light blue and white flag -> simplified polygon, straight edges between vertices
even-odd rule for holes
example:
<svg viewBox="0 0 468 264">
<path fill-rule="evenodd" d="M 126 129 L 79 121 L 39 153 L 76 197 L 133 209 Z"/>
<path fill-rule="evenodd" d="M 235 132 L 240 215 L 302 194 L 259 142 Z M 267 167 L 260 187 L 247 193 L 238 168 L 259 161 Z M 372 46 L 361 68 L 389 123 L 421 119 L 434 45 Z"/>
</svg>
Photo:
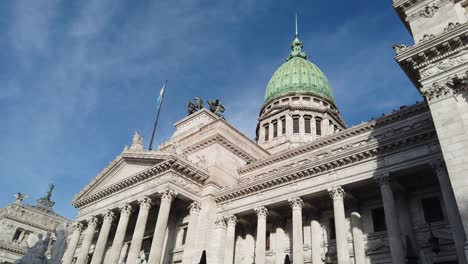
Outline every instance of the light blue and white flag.
<svg viewBox="0 0 468 264">
<path fill-rule="evenodd" d="M 164 95 L 166 84 L 166 82 L 161 89 L 159 95 L 157 99 L 157 109 L 159 109 L 161 105 Z"/>
</svg>

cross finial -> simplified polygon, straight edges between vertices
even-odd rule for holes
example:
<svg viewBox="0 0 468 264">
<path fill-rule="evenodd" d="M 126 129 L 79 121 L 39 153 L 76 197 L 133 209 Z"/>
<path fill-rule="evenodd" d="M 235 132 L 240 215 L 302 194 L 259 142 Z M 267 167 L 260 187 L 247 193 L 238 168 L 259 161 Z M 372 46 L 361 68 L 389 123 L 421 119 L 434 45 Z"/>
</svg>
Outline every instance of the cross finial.
<svg viewBox="0 0 468 264">
<path fill-rule="evenodd" d="M 295 17 L 295 37 L 297 38 L 299 36 L 298 31 L 297 15 L 297 14 L 296 12 Z"/>
</svg>

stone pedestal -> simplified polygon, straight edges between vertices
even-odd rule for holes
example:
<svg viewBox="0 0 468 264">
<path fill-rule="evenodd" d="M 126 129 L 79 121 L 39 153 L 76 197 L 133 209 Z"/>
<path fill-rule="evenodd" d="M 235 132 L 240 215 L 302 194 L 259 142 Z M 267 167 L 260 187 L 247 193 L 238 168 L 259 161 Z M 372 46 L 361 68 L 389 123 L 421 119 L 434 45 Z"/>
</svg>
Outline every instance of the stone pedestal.
<svg viewBox="0 0 468 264">
<path fill-rule="evenodd" d="M 334 216 L 335 225 L 336 241 L 338 263 L 343 264 L 351 264 L 348 249 L 348 243 L 346 226 L 346 222 L 344 206 L 343 200 L 345 195 L 344 191 L 339 185 L 328 190 L 330 195 L 333 200 Z"/>
<path fill-rule="evenodd" d="M 268 212 L 267 208 L 263 207 L 259 207 L 254 209 L 256 213 L 258 218 L 257 223 L 257 228 L 256 245 L 255 250 L 256 248 L 255 257 L 256 257 L 255 262 L 257 264 L 265 264 L 266 250 L 266 220 L 268 213 Z"/>
<path fill-rule="evenodd" d="M 62 260 L 62 264 L 71 264 L 73 260 L 75 253 L 83 228 L 83 224 L 81 223 L 76 223 L 73 228 L 73 233 L 69 242 L 68 247 L 64 256 Z"/>
<path fill-rule="evenodd" d="M 237 219 L 236 216 L 232 215 L 232 216 L 227 217 L 226 222 L 227 222 L 226 241 L 225 245 L 224 262 L 226 264 L 233 264 L 234 260 L 234 256 L 235 236 L 235 228 L 237 223 Z"/>
<path fill-rule="evenodd" d="M 160 206 L 157 220 L 155 228 L 150 252 L 148 260 L 148 264 L 159 264 L 161 260 L 163 250 L 164 242 L 170 210 L 172 201 L 176 197 L 177 193 L 171 189 L 167 189 L 161 193 L 161 202 Z"/>
<path fill-rule="evenodd" d="M 288 200 L 290 205 L 292 209 L 292 223 L 293 245 L 293 263 L 300 263 L 300 264 L 304 263 L 303 250 L 303 237 L 302 214 L 302 208 L 304 204 L 302 200 L 298 197 L 296 197 Z"/>
<path fill-rule="evenodd" d="M 118 263 L 123 244 L 126 232 L 129 219 L 133 211 L 132 206 L 128 204 L 120 208 L 120 216 L 117 228 L 113 242 L 110 253 L 108 263 Z"/>
<path fill-rule="evenodd" d="M 136 263 L 137 259 L 139 258 L 145 230 L 148 217 L 149 211 L 152 205 L 152 201 L 148 196 L 139 201 L 140 206 L 137 221 L 135 227 L 134 233 L 133 234 L 129 252 L 126 263 L 128 264 L 132 264 Z"/>
<path fill-rule="evenodd" d="M 380 186 L 384 208 L 387 231 L 389 241 L 391 250 L 392 261 L 394 264 L 401 263 L 405 263 L 404 247 L 401 236 L 400 228 L 398 222 L 398 217 L 397 212 L 395 206 L 395 201 L 394 197 L 393 192 L 390 185 L 390 179 L 389 175 L 381 175 L 375 179 Z"/>
<path fill-rule="evenodd" d="M 75 264 L 86 264 L 87 262 L 90 247 L 91 247 L 92 240 L 93 240 L 97 224 L 98 224 L 98 220 L 96 217 L 92 217 L 88 222 L 88 226 L 83 240 L 77 260 Z"/>
<path fill-rule="evenodd" d="M 184 247 L 182 262 L 184 264 L 190 264 L 195 263 L 195 252 L 194 248 L 197 242 L 196 239 L 196 233 L 198 225 L 198 220 L 201 209 L 201 204 L 196 201 L 191 203 L 188 209 L 190 214 L 189 219 L 187 230 L 186 241 Z"/>
<path fill-rule="evenodd" d="M 109 234 L 113 219 L 114 219 L 114 214 L 112 211 L 108 211 L 104 216 L 103 219 L 103 223 L 101 227 L 94 251 L 93 256 L 91 262 L 91 264 L 101 264 L 103 260 L 103 258 L 105 251 Z"/>
</svg>

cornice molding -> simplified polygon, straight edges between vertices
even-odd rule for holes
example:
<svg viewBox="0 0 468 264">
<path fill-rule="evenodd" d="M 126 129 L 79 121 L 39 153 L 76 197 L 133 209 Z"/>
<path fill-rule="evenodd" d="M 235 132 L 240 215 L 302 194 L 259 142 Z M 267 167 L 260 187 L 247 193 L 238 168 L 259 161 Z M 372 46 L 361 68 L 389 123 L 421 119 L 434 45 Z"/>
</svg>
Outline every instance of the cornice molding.
<svg viewBox="0 0 468 264">
<path fill-rule="evenodd" d="M 51 228 L 34 222 L 28 221 L 23 218 L 19 217 L 16 217 L 12 215 L 7 214 L 3 216 L 6 219 L 20 223 L 27 225 L 43 230 L 50 232 L 54 232 L 55 230 L 55 228 Z"/>
<path fill-rule="evenodd" d="M 104 198 L 116 192 L 126 189 L 139 183 L 159 175 L 164 172 L 171 170 L 178 172 L 199 183 L 202 184 L 209 178 L 209 176 L 194 166 L 175 157 L 172 157 L 160 163 L 159 163 L 152 167 L 127 178 L 115 183 L 108 187 L 88 196 L 81 198 L 84 193 L 76 195 L 72 202 L 72 205 L 79 208 L 96 201 Z"/>
<path fill-rule="evenodd" d="M 427 103 L 422 102 L 405 108 L 405 109 L 390 114 L 386 116 L 375 119 L 371 121 L 322 138 L 303 146 L 290 150 L 276 154 L 270 157 L 245 166 L 239 169 L 239 174 L 244 174 L 249 172 L 290 158 L 310 151 L 315 150 L 358 135 L 372 130 L 422 113 L 428 111 Z"/>
<path fill-rule="evenodd" d="M 8 244 L 7 244 L 4 242 L 0 241 L 0 249 L 4 249 L 5 250 L 21 256 L 25 254 L 26 254 L 26 248 L 23 248 Z"/>
</svg>

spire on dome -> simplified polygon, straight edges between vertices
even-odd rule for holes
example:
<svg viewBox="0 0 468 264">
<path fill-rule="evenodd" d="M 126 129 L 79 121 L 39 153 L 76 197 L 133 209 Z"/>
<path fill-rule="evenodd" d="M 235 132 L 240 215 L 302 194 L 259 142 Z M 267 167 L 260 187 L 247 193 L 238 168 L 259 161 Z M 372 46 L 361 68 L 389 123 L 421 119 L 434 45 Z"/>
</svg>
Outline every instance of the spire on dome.
<svg viewBox="0 0 468 264">
<path fill-rule="evenodd" d="M 133 138 L 132 143 L 129 149 L 131 151 L 143 151 L 144 149 L 143 144 L 143 140 L 141 136 L 139 135 L 138 131 L 135 131 Z"/>
<path fill-rule="evenodd" d="M 297 14 L 296 12 L 295 19 L 295 38 L 292 43 L 291 48 L 291 52 L 288 58 L 287 59 L 288 61 L 293 58 L 296 57 L 300 57 L 304 59 L 307 59 L 307 56 L 305 52 L 303 51 L 302 50 L 303 45 L 301 41 L 299 40 L 298 25 L 297 18 Z"/>
</svg>

